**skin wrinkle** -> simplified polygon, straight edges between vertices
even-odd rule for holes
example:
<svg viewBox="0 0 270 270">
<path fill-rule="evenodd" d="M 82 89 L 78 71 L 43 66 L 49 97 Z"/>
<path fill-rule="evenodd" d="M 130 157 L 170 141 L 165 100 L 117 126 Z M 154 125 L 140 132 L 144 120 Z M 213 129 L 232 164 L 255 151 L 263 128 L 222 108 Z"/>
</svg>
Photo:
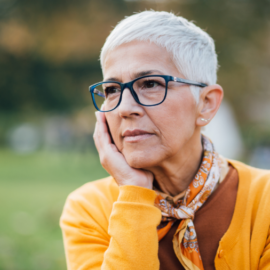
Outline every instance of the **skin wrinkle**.
<svg viewBox="0 0 270 270">
<path fill-rule="evenodd" d="M 190 90 L 188 85 L 178 84 L 170 81 L 168 88 L 168 94 L 166 99 L 162 104 L 152 107 L 145 107 L 138 104 L 136 102 L 128 89 L 123 92 L 122 101 L 118 108 L 111 112 L 105 113 L 108 125 L 117 148 L 123 155 L 129 166 L 136 169 L 141 169 L 152 172 L 156 180 L 163 191 L 173 195 L 178 194 L 187 188 L 197 171 L 201 161 L 202 149 L 200 137 L 200 129 L 205 123 L 199 120 L 199 117 L 212 118 L 217 110 L 222 98 L 222 89 L 217 87 L 219 91 L 214 91 L 214 99 L 216 98 L 218 102 L 207 101 L 207 94 L 213 87 L 206 87 L 206 93 L 202 94 L 203 100 L 197 104 Z M 139 41 L 133 41 L 133 42 L 121 45 L 109 53 L 106 57 L 103 70 L 104 78 L 116 78 L 121 82 L 127 82 L 135 79 L 139 72 L 150 70 L 160 70 L 155 74 L 169 75 L 184 78 L 175 66 L 169 53 L 164 49 L 152 43 Z M 150 138 L 136 143 L 127 143 L 122 136 L 123 132 L 126 130 L 141 129 L 153 134 Z M 215 104 L 217 108 L 211 108 L 212 104 Z M 208 114 L 202 116 L 201 111 Z M 132 180 L 132 184 L 136 185 L 136 181 Z"/>
<path fill-rule="evenodd" d="M 188 166 L 189 159 L 187 157 L 187 159 L 183 161 L 183 163 L 181 167 L 179 166 L 176 171 L 169 171 L 169 170 L 163 174 L 161 170 L 160 174 L 158 183 L 161 190 L 165 191 L 170 194 L 167 190 L 167 182 L 168 178 L 171 179 L 175 179 L 175 181 L 171 181 L 173 185 L 171 186 L 175 189 L 173 190 L 177 190 L 179 187 L 179 183 L 177 180 L 179 179 L 179 175 L 181 175 L 182 170 L 187 166 Z M 191 180 L 189 179 L 193 179 L 195 176 L 200 166 L 200 162 L 197 168 L 193 174 L 192 177 L 187 176 L 187 177 L 182 179 L 181 181 L 182 185 L 182 191 L 186 189 L 190 183 Z M 174 194 L 170 193 L 173 195 L 177 195 L 179 193 Z M 160 168 L 157 168 L 157 172 L 158 170 Z"/>
</svg>

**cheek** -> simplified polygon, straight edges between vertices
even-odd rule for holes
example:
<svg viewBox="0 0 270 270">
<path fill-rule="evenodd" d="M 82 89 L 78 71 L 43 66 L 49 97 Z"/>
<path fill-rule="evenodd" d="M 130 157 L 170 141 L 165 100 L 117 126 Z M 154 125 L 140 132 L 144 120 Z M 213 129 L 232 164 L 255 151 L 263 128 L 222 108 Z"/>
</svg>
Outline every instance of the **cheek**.
<svg viewBox="0 0 270 270">
<path fill-rule="evenodd" d="M 193 135 L 196 125 L 195 126 L 196 116 L 196 104 L 192 96 L 186 95 L 182 98 L 179 94 L 178 97 L 171 97 L 165 102 L 163 106 L 161 115 L 155 123 L 159 130 L 164 144 L 170 146 L 170 148 L 174 148 L 177 145 L 182 144 L 186 141 Z"/>
</svg>

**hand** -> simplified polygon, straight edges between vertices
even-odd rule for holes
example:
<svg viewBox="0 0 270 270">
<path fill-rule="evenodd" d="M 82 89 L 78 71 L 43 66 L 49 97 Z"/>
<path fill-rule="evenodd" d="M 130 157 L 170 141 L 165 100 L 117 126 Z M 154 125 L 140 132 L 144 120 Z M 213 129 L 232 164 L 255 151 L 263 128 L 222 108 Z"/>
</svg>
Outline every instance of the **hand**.
<svg viewBox="0 0 270 270">
<path fill-rule="evenodd" d="M 140 169 L 136 169 L 129 166 L 121 152 L 119 152 L 115 144 L 113 144 L 108 129 L 106 122 L 105 113 L 96 112 L 96 116 L 97 120 L 93 137 L 95 142 L 96 147 L 99 153 L 100 161 L 105 170 L 115 179 L 119 186 L 126 185 L 132 185 L 139 186 L 147 188 L 152 189 L 153 179 L 153 174 L 148 171 Z"/>
</svg>

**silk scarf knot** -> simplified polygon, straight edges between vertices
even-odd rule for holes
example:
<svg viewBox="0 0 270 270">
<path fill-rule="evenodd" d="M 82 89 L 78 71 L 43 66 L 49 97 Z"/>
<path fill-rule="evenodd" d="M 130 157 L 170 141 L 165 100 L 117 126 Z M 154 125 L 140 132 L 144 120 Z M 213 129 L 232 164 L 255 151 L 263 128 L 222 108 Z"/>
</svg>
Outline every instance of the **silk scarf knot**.
<svg viewBox="0 0 270 270">
<path fill-rule="evenodd" d="M 157 194 L 155 201 L 155 206 L 161 210 L 162 214 L 162 219 L 160 224 L 158 227 L 158 236 L 160 240 L 166 235 L 176 220 L 181 220 L 173 238 L 173 246 L 175 254 L 183 266 L 187 270 L 204 270 L 199 248 L 196 232 L 193 221 L 195 213 L 205 202 L 214 190 L 220 178 L 220 160 L 218 155 L 215 151 L 214 147 L 210 139 L 202 135 L 203 156 L 201 164 L 199 169 L 191 183 L 189 185 L 187 190 L 174 198 L 167 194 L 161 192 L 154 188 Z"/>
</svg>

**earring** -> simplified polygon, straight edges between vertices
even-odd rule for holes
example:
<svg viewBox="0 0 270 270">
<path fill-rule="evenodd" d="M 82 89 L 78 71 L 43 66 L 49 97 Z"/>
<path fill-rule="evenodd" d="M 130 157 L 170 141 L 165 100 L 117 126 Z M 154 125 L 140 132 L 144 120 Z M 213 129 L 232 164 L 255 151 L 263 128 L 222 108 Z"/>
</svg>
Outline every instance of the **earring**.
<svg viewBox="0 0 270 270">
<path fill-rule="evenodd" d="M 209 119 L 201 118 L 202 121 L 207 122 L 211 119 Z"/>
</svg>

